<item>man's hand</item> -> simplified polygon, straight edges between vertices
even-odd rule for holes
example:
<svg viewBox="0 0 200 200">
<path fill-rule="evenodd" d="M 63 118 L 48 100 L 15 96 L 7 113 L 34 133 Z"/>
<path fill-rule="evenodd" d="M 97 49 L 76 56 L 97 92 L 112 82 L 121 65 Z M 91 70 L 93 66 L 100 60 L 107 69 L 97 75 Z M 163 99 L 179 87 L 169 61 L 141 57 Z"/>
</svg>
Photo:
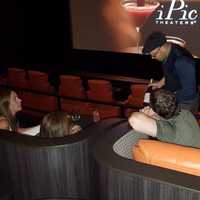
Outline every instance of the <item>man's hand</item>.
<svg viewBox="0 0 200 200">
<path fill-rule="evenodd" d="M 154 117 L 155 112 L 153 111 L 151 107 L 147 106 L 139 110 L 141 112 L 147 115 L 148 116 L 152 117 L 153 115 Z"/>
<path fill-rule="evenodd" d="M 151 107 L 147 106 L 145 107 L 144 108 L 139 110 L 139 112 L 141 112 L 148 116 L 148 117 L 152 117 L 151 118 L 159 120 L 160 118 L 153 110 Z"/>
<path fill-rule="evenodd" d="M 71 129 L 71 134 L 74 134 L 82 130 L 81 126 L 77 125 L 73 125 Z"/>
<path fill-rule="evenodd" d="M 152 83 L 148 84 L 148 87 L 152 87 L 153 90 L 161 88 L 159 82 L 154 82 L 156 83 Z"/>
</svg>

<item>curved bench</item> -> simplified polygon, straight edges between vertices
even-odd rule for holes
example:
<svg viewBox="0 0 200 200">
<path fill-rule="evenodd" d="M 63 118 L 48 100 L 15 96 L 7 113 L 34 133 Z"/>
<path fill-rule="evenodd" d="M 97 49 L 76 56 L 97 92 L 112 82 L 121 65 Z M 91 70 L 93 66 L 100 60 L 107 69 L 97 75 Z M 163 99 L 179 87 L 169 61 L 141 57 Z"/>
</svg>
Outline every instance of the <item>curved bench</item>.
<svg viewBox="0 0 200 200">
<path fill-rule="evenodd" d="M 93 189 L 94 185 L 93 175 L 91 174 L 91 170 L 93 162 L 91 159 L 90 152 L 93 141 L 100 131 L 95 124 L 82 130 L 79 134 L 71 135 L 66 137 L 60 138 L 47 139 L 19 134 L 14 134 L 10 132 L 1 130 L 0 133 L 0 171 L 9 176 L 12 181 L 15 199 L 26 200 L 49 198 L 78 199 L 86 200 L 87 199 L 94 199 L 95 194 Z"/>
<path fill-rule="evenodd" d="M 13 200 L 13 191 L 12 184 L 9 178 L 6 174 L 7 173 L 2 173 L 1 171 L 0 175 L 1 179 L 0 177 L 0 186 L 1 184 L 0 191 L 0 200 Z"/>
<path fill-rule="evenodd" d="M 132 129 L 129 126 L 127 121 L 121 120 L 117 125 L 114 121 L 110 129 L 102 129 L 104 132 L 99 137 L 94 147 L 94 157 L 96 161 L 96 169 L 95 174 L 100 195 L 99 199 L 102 200 L 123 200 L 121 199 L 131 200 L 135 199 L 140 200 L 194 200 L 200 199 L 200 182 L 199 177 L 176 171 L 155 166 L 150 165 L 121 157 L 113 151 L 113 144 L 126 133 Z"/>
</svg>

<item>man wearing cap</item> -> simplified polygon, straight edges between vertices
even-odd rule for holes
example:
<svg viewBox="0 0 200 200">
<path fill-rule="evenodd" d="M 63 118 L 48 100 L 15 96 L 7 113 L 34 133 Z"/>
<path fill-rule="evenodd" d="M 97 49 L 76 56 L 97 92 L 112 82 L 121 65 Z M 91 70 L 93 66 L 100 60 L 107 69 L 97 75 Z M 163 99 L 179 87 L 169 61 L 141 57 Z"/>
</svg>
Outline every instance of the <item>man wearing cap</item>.
<svg viewBox="0 0 200 200">
<path fill-rule="evenodd" d="M 160 81 L 148 85 L 153 87 L 153 89 L 160 88 L 164 86 L 166 90 L 168 90 L 176 93 L 176 98 L 178 103 L 180 107 L 194 112 L 198 111 L 199 103 L 198 91 L 197 87 L 196 70 L 195 61 L 193 57 L 188 50 L 178 45 L 168 42 L 164 33 L 160 32 L 154 32 L 149 35 L 144 44 L 143 51 L 144 54 L 150 54 L 152 58 L 161 62 L 162 62 L 162 66 L 164 75 Z"/>
</svg>

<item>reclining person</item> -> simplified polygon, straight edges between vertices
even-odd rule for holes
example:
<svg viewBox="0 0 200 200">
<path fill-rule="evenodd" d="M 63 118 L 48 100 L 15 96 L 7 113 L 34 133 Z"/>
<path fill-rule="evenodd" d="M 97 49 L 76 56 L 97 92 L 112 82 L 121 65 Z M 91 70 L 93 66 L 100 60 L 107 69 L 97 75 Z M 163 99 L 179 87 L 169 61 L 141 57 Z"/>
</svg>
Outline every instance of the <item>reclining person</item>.
<svg viewBox="0 0 200 200">
<path fill-rule="evenodd" d="M 6 89 L 1 89 L 0 92 L 0 129 L 2 129 L 17 132 L 29 135 L 36 135 L 39 131 L 39 125 L 34 127 L 27 128 L 23 128 L 19 127 L 19 123 L 17 119 L 16 114 L 22 110 L 22 103 L 21 105 L 22 100 L 19 97 L 14 91 Z"/>
<path fill-rule="evenodd" d="M 150 106 L 145 107 L 139 112 L 135 112 L 129 117 L 129 122 L 134 131 L 138 131 L 139 132 L 156 138 L 161 141 L 166 142 L 187 146 L 200 148 L 200 128 L 195 118 L 191 112 L 187 110 L 181 109 L 177 106 L 176 98 L 175 94 L 169 91 L 162 89 L 157 89 L 151 93 L 150 100 Z"/>
</svg>

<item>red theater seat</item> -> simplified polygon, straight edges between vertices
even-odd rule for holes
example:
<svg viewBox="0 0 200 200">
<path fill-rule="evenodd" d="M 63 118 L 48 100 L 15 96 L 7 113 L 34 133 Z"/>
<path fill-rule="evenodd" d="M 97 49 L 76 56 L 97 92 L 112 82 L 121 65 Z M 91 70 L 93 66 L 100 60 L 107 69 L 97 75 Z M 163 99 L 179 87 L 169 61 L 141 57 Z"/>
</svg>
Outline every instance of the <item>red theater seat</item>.
<svg viewBox="0 0 200 200">
<path fill-rule="evenodd" d="M 102 104 L 91 103 L 93 107 L 93 110 L 98 110 L 101 119 L 107 118 L 110 117 L 116 117 L 121 115 L 121 109 L 119 106 L 105 105 L 104 106 L 103 102 L 106 102 L 115 103 L 116 102 L 113 96 L 112 86 L 110 82 L 105 80 L 88 80 L 88 83 L 89 89 L 87 92 L 88 99 L 99 101 L 101 101 L 102 103 Z"/>
<path fill-rule="evenodd" d="M 127 100 L 126 103 L 132 106 L 136 106 L 135 107 L 134 109 L 128 108 L 130 109 L 126 109 L 125 113 L 126 117 L 129 117 L 132 112 L 137 111 L 138 111 L 138 109 L 143 107 L 144 105 L 143 106 L 144 95 L 147 89 L 147 84 L 135 84 L 131 85 L 131 94 L 129 95 Z"/>
<path fill-rule="evenodd" d="M 114 102 L 112 87 L 111 83 L 109 81 L 103 80 L 88 80 L 89 91 L 88 89 L 87 94 L 87 95 L 89 99 L 94 100 L 106 102 Z"/>
<path fill-rule="evenodd" d="M 45 72 L 34 71 L 30 71 L 28 72 L 29 78 L 30 88 L 33 90 L 43 92 L 49 93 L 53 93 L 54 91 L 54 87 L 49 84 L 48 78 L 48 74 L 44 73 Z"/>
<path fill-rule="evenodd" d="M 66 75 L 61 75 L 60 78 L 60 84 L 59 91 L 59 95 L 63 96 L 70 97 L 85 98 L 86 97 L 84 89 L 82 85 L 82 81 L 80 77 L 76 76 Z"/>
<path fill-rule="evenodd" d="M 88 80 L 88 84 L 91 91 L 96 91 L 100 90 L 107 91 L 112 91 L 112 86 L 109 81 L 103 80 Z"/>
<path fill-rule="evenodd" d="M 53 96 L 50 96 L 38 94 L 27 92 L 18 92 L 19 96 L 22 100 L 23 110 L 23 112 L 30 115 L 31 116 L 35 117 L 44 116 L 45 113 L 56 111 L 58 109 L 57 102 L 57 98 Z"/>
<path fill-rule="evenodd" d="M 62 75 L 60 76 L 60 80 L 59 95 L 61 95 L 63 97 L 72 97 L 85 99 L 86 97 L 85 91 L 83 86 L 81 78 L 77 76 L 67 75 Z M 61 98 L 61 110 L 62 110 L 70 114 L 76 113 L 82 115 L 88 115 L 88 116 L 92 115 L 92 109 L 89 103 L 77 100 L 70 100 L 66 98 Z"/>
<path fill-rule="evenodd" d="M 89 99 L 98 101 L 109 102 L 114 102 L 113 95 L 113 93 L 109 91 L 110 92 L 107 92 L 103 93 L 103 90 L 101 94 L 100 92 L 98 93 L 91 91 L 87 91 L 88 100 Z"/>
<path fill-rule="evenodd" d="M 146 84 L 135 84 L 131 85 L 131 91 L 133 96 L 135 96 L 143 98 L 146 90 L 147 90 L 148 85 Z"/>
<path fill-rule="evenodd" d="M 92 104 L 93 110 L 97 110 L 99 112 L 100 118 L 101 119 L 105 119 L 111 117 L 120 117 L 121 115 L 121 108 L 118 106 L 107 105 L 99 104 Z"/>
<path fill-rule="evenodd" d="M 144 106 L 143 105 L 144 96 L 145 92 L 147 89 L 147 84 L 135 84 L 131 85 L 131 95 L 129 95 L 128 99 L 128 103 L 135 106 L 140 107 Z"/>
<path fill-rule="evenodd" d="M 93 107 L 90 104 L 90 103 L 79 101 L 70 100 L 66 99 L 61 99 L 61 110 L 70 114 L 76 113 L 77 114 L 88 116 L 92 116 L 93 111 Z"/>
<path fill-rule="evenodd" d="M 8 85 L 14 87 L 22 89 L 25 88 L 29 88 L 29 83 L 26 77 L 26 72 L 22 69 L 13 68 L 9 68 L 8 71 L 7 81 Z"/>
</svg>

